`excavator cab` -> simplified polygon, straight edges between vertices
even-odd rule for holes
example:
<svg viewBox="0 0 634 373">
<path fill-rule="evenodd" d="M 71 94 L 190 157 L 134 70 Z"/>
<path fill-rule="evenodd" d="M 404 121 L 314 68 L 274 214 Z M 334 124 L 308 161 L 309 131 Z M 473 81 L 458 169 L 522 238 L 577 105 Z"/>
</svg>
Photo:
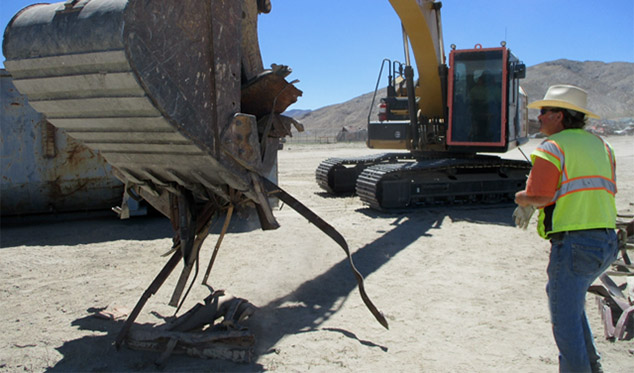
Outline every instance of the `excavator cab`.
<svg viewBox="0 0 634 373">
<path fill-rule="evenodd" d="M 448 119 L 447 142 L 448 149 L 464 152 L 504 152 L 527 141 L 527 123 L 526 96 L 519 86 L 519 79 L 525 78 L 525 66 L 506 47 L 484 49 L 478 46 L 474 49 L 466 50 L 452 50 L 450 54 L 450 63 L 448 85 Z"/>
<path fill-rule="evenodd" d="M 525 77 L 525 66 L 505 47 L 484 49 L 478 45 L 475 49 L 459 50 L 453 49 L 450 54 L 448 70 L 444 65 L 439 71 L 443 85 L 445 108 L 445 115 L 429 118 L 420 113 L 421 98 L 415 93 L 421 86 L 412 82 L 408 84 L 404 72 L 409 67 L 402 63 L 383 60 L 380 76 L 385 66 L 389 65 L 387 95 L 379 100 L 377 120 L 371 120 L 371 113 L 368 119 L 368 147 L 380 149 L 404 149 L 417 152 L 434 151 L 450 151 L 464 153 L 491 152 L 505 152 L 528 141 L 527 122 L 527 98 L 518 81 Z"/>
</svg>

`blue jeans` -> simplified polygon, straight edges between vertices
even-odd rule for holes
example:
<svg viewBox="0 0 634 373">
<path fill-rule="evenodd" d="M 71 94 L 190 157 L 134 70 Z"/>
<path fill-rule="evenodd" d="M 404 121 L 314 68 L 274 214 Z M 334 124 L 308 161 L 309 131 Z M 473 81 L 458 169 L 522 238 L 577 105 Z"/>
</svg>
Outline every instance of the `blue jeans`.
<svg viewBox="0 0 634 373">
<path fill-rule="evenodd" d="M 616 232 L 612 229 L 597 229 L 565 232 L 551 239 L 551 249 L 550 260 L 547 271 L 548 275 L 548 284 L 546 290 L 548 295 L 554 338 L 559 349 L 559 366 L 560 372 L 588 372 L 597 371 L 601 366 L 599 362 L 600 357 L 596 351 L 591 330 L 585 312 L 585 303 L 586 291 L 595 279 L 604 272 L 615 259 L 618 253 L 618 246 Z"/>
</svg>

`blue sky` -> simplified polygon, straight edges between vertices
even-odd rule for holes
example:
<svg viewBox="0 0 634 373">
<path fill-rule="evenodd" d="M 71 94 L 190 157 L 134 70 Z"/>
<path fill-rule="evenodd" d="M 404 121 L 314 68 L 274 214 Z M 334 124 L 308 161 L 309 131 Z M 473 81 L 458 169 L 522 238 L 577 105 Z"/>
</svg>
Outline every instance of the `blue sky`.
<svg viewBox="0 0 634 373">
<path fill-rule="evenodd" d="M 337 0 L 325 1 L 303 0 L 272 0 L 273 9 L 271 13 L 261 15 L 259 21 L 259 34 L 263 60 L 267 67 L 272 63 L 289 65 L 294 71 L 288 79 L 300 79 L 296 86 L 305 93 L 291 109 L 315 109 L 332 104 L 340 103 L 373 90 L 383 58 L 402 59 L 403 55 L 400 22 L 387 0 Z M 634 62 L 634 0 L 444 0 L 441 12 L 446 50 L 453 43 L 459 48 L 470 48 L 478 43 L 485 47 L 499 46 L 500 41 L 506 40 L 509 48 L 529 66 L 562 58 L 580 61 Z M 39 2 L 34 0 L 0 0 L 0 23 L 4 29 L 12 16 L 25 6 Z"/>
</svg>

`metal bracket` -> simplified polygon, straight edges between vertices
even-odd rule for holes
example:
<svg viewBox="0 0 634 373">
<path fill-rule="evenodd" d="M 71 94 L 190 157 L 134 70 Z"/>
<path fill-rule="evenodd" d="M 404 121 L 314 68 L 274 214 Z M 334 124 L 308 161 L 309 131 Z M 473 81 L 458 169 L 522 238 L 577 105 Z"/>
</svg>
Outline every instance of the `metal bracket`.
<svg viewBox="0 0 634 373">
<path fill-rule="evenodd" d="M 83 8 L 90 0 L 67 0 L 64 4 L 64 8 L 57 11 L 57 13 L 62 13 L 77 12 L 82 10 Z"/>
<path fill-rule="evenodd" d="M 221 136 L 222 149 L 233 159 L 245 168 L 260 173 L 262 164 L 260 146 L 258 135 L 257 124 L 255 116 L 241 113 L 238 113 L 234 115 L 230 124 Z"/>
</svg>

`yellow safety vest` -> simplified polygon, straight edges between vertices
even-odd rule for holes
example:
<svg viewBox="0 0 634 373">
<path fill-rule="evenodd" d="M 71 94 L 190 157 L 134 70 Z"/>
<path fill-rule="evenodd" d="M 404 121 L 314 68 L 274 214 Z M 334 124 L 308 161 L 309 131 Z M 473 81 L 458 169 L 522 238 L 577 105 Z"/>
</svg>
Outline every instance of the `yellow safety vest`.
<svg viewBox="0 0 634 373">
<path fill-rule="evenodd" d="M 615 195 L 617 191 L 615 169 L 616 165 L 613 149 L 605 140 L 582 129 L 567 129 L 551 136 L 543 142 L 530 156 L 534 163 L 536 156 L 545 159 L 556 166 L 560 172 L 560 179 L 555 196 L 549 204 L 539 209 L 538 232 L 541 237 L 547 238 L 550 233 L 601 228 L 616 228 L 616 214 Z"/>
</svg>

